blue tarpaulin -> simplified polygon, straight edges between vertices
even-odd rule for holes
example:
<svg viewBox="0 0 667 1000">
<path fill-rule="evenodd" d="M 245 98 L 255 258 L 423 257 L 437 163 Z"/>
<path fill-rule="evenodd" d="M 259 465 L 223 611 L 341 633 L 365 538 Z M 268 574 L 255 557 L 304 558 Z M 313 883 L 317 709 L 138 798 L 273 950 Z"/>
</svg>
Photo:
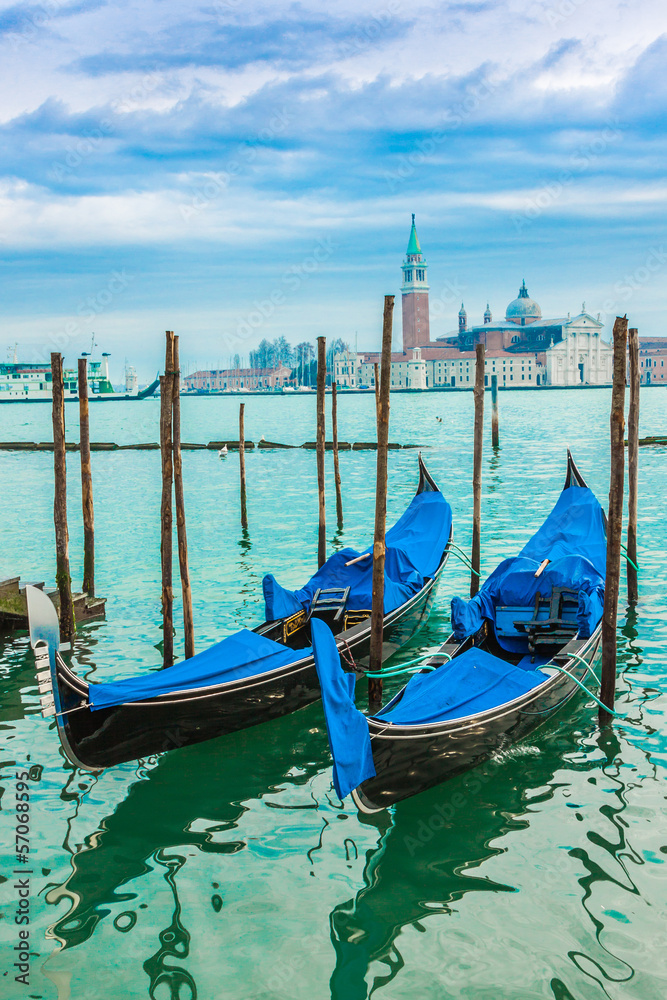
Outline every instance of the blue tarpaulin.
<svg viewBox="0 0 667 1000">
<path fill-rule="evenodd" d="M 150 699 L 163 695 L 244 678 L 276 669 L 310 656 L 312 652 L 310 648 L 294 650 L 249 630 L 245 629 L 224 639 L 212 647 L 181 663 L 159 671 L 113 682 L 88 685 L 91 709 L 95 710 L 134 701 Z"/>
<path fill-rule="evenodd" d="M 355 674 L 343 671 L 333 634 L 326 623 L 317 619 L 311 619 L 311 629 L 314 656 L 321 688 L 326 727 L 333 760 L 333 776 L 335 789 L 341 799 L 365 780 L 375 775 L 367 719 L 354 705 Z"/>
<path fill-rule="evenodd" d="M 606 537 L 602 507 L 588 487 L 571 486 L 563 490 L 553 510 L 544 523 L 517 556 L 502 561 L 487 579 L 477 595 L 468 603 L 456 597 L 452 600 L 452 623 L 455 639 L 459 642 L 479 629 L 484 619 L 494 620 L 496 606 L 534 607 L 537 594 L 548 597 L 555 586 L 578 592 L 577 632 L 581 638 L 590 637 L 602 617 L 606 563 Z M 544 559 L 552 560 L 540 576 L 535 578 L 535 572 Z"/>
<path fill-rule="evenodd" d="M 432 578 L 438 567 L 451 530 L 452 518 L 451 507 L 439 491 L 418 493 L 399 520 L 386 534 L 384 608 L 385 614 L 397 608 L 422 588 L 427 578 Z M 263 582 L 267 622 L 307 609 L 317 589 L 351 587 L 347 605 L 348 610 L 370 610 L 372 605 L 372 557 L 347 567 L 345 563 L 363 554 L 351 548 L 346 548 L 331 556 L 303 588 L 293 591 L 283 588 L 272 575 L 267 575 Z M 365 552 L 372 553 L 371 545 Z"/>
<path fill-rule="evenodd" d="M 499 706 L 527 692 L 545 681 L 547 677 L 539 672 L 515 666 L 478 648 L 473 648 L 456 657 L 450 662 L 429 673 L 416 673 L 406 685 L 401 698 L 378 713 L 378 718 L 399 725 L 420 725 L 465 717 Z"/>
</svg>

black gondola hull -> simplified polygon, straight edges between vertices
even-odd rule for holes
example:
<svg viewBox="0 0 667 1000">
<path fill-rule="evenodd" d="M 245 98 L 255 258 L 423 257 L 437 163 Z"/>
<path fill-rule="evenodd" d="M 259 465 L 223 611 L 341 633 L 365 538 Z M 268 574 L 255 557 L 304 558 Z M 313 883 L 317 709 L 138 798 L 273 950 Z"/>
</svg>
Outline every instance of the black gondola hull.
<svg viewBox="0 0 667 1000">
<path fill-rule="evenodd" d="M 80 766 L 94 770 L 204 741 L 270 721 L 296 711 L 319 700 L 321 693 L 313 656 L 264 676 L 260 675 L 187 694 L 131 703 L 92 711 L 88 704 L 87 685 L 77 680 L 58 659 L 55 665 L 57 723 L 62 744 L 69 759 Z M 392 655 L 412 637 L 428 617 L 449 552 L 448 545 L 435 577 L 405 604 L 385 617 L 383 641 L 383 661 Z M 359 668 L 367 668 L 370 644 L 370 621 L 337 635 L 343 669 L 351 669 L 349 654 Z M 261 632 L 270 627 L 265 624 L 255 630 Z"/>
<path fill-rule="evenodd" d="M 571 660 L 564 665 L 571 677 L 559 673 L 517 700 L 465 720 L 459 719 L 423 727 L 383 726 L 380 719 L 369 719 L 371 745 L 377 776 L 364 782 L 353 793 L 357 806 L 363 811 L 371 812 L 380 810 L 435 786 L 473 767 L 524 738 L 547 720 L 580 689 L 573 677 L 582 682 L 587 667 L 578 660 Z M 600 632 L 599 627 L 577 654 L 592 666 L 598 655 Z"/>
</svg>

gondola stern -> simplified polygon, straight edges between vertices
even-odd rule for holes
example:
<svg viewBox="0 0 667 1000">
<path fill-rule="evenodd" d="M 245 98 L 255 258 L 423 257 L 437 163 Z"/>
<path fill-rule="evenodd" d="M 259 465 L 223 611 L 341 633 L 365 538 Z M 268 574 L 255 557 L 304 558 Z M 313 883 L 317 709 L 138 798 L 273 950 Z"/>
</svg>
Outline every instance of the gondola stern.
<svg viewBox="0 0 667 1000">
<path fill-rule="evenodd" d="M 58 707 L 56 703 L 57 691 L 57 667 L 56 654 L 60 648 L 60 640 L 59 619 L 55 608 L 49 597 L 36 587 L 26 586 L 26 596 L 29 625 L 30 643 L 34 653 L 36 674 L 42 715 L 46 718 L 55 716 Z"/>
<path fill-rule="evenodd" d="M 570 448 L 567 446 L 567 467 L 565 484 L 563 488 L 567 489 L 572 486 L 578 486 L 587 488 L 587 484 L 579 470 L 573 458 Z"/>
<path fill-rule="evenodd" d="M 50 598 L 37 588 L 27 585 L 26 592 L 31 647 L 34 653 L 37 680 L 42 716 L 47 719 L 54 718 L 59 738 L 64 754 L 73 765 L 88 771 L 99 771 L 100 768 L 82 761 L 71 745 L 64 722 L 66 715 L 63 703 L 63 692 L 60 687 L 59 672 L 59 652 L 66 647 L 60 641 L 59 619 L 55 608 Z"/>
<path fill-rule="evenodd" d="M 419 482 L 417 492 L 419 494 L 426 492 L 441 492 L 439 488 L 430 474 L 425 464 L 420 450 L 418 454 Z"/>
</svg>

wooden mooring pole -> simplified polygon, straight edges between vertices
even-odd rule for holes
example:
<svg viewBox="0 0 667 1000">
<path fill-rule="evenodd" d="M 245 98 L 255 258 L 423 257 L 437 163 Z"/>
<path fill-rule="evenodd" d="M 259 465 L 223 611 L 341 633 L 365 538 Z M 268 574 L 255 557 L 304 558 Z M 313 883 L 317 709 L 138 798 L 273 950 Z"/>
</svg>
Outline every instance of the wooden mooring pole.
<svg viewBox="0 0 667 1000">
<path fill-rule="evenodd" d="M 332 384 L 332 434 L 333 456 L 336 497 L 337 522 L 339 528 L 343 526 L 343 514 L 340 471 L 339 462 L 337 420 L 337 385 L 334 377 Z"/>
<path fill-rule="evenodd" d="M 186 524 L 185 515 L 180 426 L 180 376 L 179 337 L 174 335 L 173 346 L 172 405 L 173 435 L 173 466 L 179 564 L 182 592 L 184 627 L 184 650 L 186 659 L 194 656 L 194 632 L 191 588 L 189 574 Z"/>
<path fill-rule="evenodd" d="M 326 523 L 325 500 L 325 404 L 326 382 L 326 337 L 320 336 L 317 340 L 317 434 L 316 440 L 317 448 L 317 470 L 319 515 L 318 542 L 318 568 L 322 566 L 326 560 Z"/>
<path fill-rule="evenodd" d="M 479 589 L 480 555 L 481 512 L 482 473 L 483 426 L 484 402 L 485 347 L 481 343 L 476 345 L 475 385 L 474 392 L 474 440 L 473 463 L 473 515 L 471 560 L 472 568 L 471 573 L 470 596 L 475 596 Z"/>
<path fill-rule="evenodd" d="M 377 414 L 377 466 L 374 545 L 373 551 L 372 603 L 369 670 L 376 673 L 382 666 L 384 604 L 385 541 L 387 484 L 387 466 L 390 396 L 392 328 L 394 296 L 386 295 L 384 301 L 381 366 Z M 369 711 L 374 711 L 382 705 L 382 680 L 378 678 L 368 678 Z"/>
<path fill-rule="evenodd" d="M 491 377 L 492 414 L 492 447 L 497 448 L 499 445 L 499 424 L 498 401 L 498 376 L 494 373 Z"/>
<path fill-rule="evenodd" d="M 93 597 L 95 588 L 94 579 L 95 560 L 94 545 L 94 513 L 91 462 L 87 368 L 87 358 L 78 358 L 78 386 L 80 429 L 80 452 L 82 495 L 82 506 L 84 537 L 84 561 L 82 589 L 88 596 Z"/>
<path fill-rule="evenodd" d="M 54 516 L 56 551 L 56 583 L 58 588 L 60 601 L 60 633 L 62 642 L 72 644 L 75 628 L 72 599 L 68 544 L 66 472 L 65 426 L 63 360 L 59 353 L 51 353 L 52 388 L 52 414 L 54 445 Z"/>
<path fill-rule="evenodd" d="M 626 352 L 628 324 L 627 317 L 617 317 L 614 324 L 613 335 L 614 358 L 613 365 L 613 379 L 610 424 L 611 449 L 609 502 L 607 532 L 607 550 L 605 592 L 602 626 L 601 688 L 600 699 L 606 708 L 599 708 L 599 726 L 609 725 L 612 718 L 610 710 L 614 709 L 615 693 L 617 641 L 617 615 L 619 591 L 624 483 L 624 409 L 627 368 Z"/>
<path fill-rule="evenodd" d="M 245 404 L 241 403 L 239 409 L 239 452 L 240 474 L 240 490 L 241 522 L 242 530 L 246 531 L 248 527 L 246 492 L 245 450 L 244 413 Z"/>
<path fill-rule="evenodd" d="M 172 397 L 174 364 L 173 347 L 173 332 L 167 331 L 166 342 L 165 374 L 160 377 L 160 438 L 162 469 L 161 528 L 162 609 L 163 621 L 163 667 L 170 667 L 173 662 L 173 594 L 172 571 L 172 538 L 173 524 L 172 501 L 173 463 L 172 424 Z"/>
<path fill-rule="evenodd" d="M 628 425 L 628 516 L 627 539 L 627 573 L 628 601 L 634 604 L 638 599 L 637 547 L 638 489 L 638 453 L 640 398 L 640 375 L 638 329 L 632 328 L 628 331 L 629 363 L 629 402 Z"/>
<path fill-rule="evenodd" d="M 375 393 L 376 415 L 376 426 L 377 428 L 377 423 L 380 404 L 380 376 L 379 365 L 376 361 L 374 364 L 374 387 Z"/>
</svg>

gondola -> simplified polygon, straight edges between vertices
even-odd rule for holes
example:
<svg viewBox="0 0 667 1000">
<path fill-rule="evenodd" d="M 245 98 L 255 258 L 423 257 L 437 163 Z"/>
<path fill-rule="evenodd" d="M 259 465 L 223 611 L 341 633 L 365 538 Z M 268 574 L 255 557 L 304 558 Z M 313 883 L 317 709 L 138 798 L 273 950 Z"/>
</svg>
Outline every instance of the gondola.
<svg viewBox="0 0 667 1000">
<path fill-rule="evenodd" d="M 38 589 L 26 587 L 31 641 L 34 650 L 43 715 L 54 716 L 64 753 L 74 765 L 95 770 L 217 737 L 289 714 L 319 699 L 320 691 L 312 650 L 311 630 L 314 620 L 327 620 L 342 667 L 358 676 L 368 666 L 372 585 L 372 549 L 359 553 L 349 547 L 333 554 L 301 590 L 290 591 L 280 586 L 271 574 L 263 580 L 266 620 L 251 630 L 246 628 L 178 665 L 109 683 L 86 683 L 67 664 L 61 654 L 57 615 L 49 599 Z M 419 488 L 405 512 L 386 536 L 386 553 L 383 660 L 390 656 L 412 636 L 428 616 L 452 543 L 452 511 L 419 456 Z"/>
<path fill-rule="evenodd" d="M 354 707 L 354 693 L 331 657 L 332 641 L 325 623 L 313 623 L 313 642 L 334 766 L 334 779 L 339 796 L 351 793 L 360 812 L 373 813 L 436 785 L 472 767 L 530 733 L 572 697 L 583 683 L 596 685 L 592 667 L 600 642 L 606 563 L 606 519 L 601 506 L 579 472 L 568 449 L 566 483 L 551 514 L 517 556 L 502 561 L 469 602 L 452 599 L 452 634 L 385 707 L 369 718 Z"/>
</svg>

